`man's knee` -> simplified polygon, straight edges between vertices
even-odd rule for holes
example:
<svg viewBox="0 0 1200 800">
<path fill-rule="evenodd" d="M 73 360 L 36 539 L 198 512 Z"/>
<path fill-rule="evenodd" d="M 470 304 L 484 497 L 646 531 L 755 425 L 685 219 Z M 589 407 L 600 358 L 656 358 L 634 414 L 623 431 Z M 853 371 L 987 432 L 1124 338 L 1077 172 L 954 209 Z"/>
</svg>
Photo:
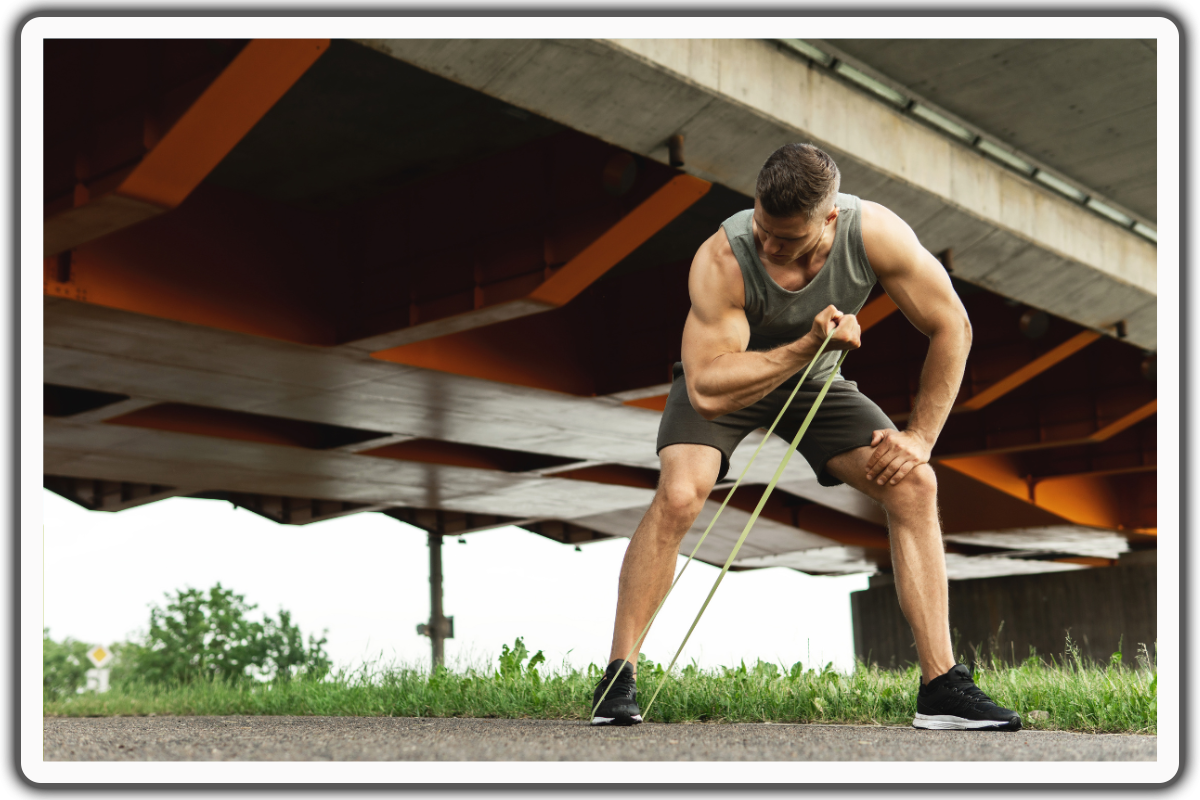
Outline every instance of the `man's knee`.
<svg viewBox="0 0 1200 800">
<path fill-rule="evenodd" d="M 931 506 L 936 506 L 937 498 L 937 481 L 935 471 L 927 464 L 921 464 L 916 467 L 896 485 L 887 487 L 883 500 L 883 504 L 889 513 L 902 513 L 926 509 Z"/>
<path fill-rule="evenodd" d="M 684 478 L 661 480 L 656 493 L 655 502 L 666 517 L 676 523 L 683 526 L 685 532 L 699 514 L 711 488 L 706 482 Z"/>
</svg>

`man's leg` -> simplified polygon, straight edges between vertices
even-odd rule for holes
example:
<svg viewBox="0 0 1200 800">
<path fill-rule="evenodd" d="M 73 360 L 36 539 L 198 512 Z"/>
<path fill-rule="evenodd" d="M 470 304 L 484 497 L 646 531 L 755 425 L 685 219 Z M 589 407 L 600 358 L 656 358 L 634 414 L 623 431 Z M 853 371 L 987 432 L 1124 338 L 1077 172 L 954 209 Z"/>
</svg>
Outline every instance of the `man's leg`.
<svg viewBox="0 0 1200 800">
<path fill-rule="evenodd" d="M 616 616 L 610 661 L 625 658 L 669 589 L 675 573 L 680 542 L 699 514 L 719 474 L 721 462 L 721 452 L 707 445 L 674 444 L 660 450 L 661 469 L 659 483 L 654 499 L 628 545 L 620 573 Z M 641 645 L 629 658 L 635 669 Z"/>
<path fill-rule="evenodd" d="M 955 665 L 948 620 L 948 590 L 943 546 L 936 497 L 937 488 L 935 472 L 928 464 L 919 465 L 897 484 L 880 486 L 866 478 L 866 465 L 873 451 L 871 447 L 861 447 L 832 457 L 825 466 L 828 472 L 882 504 L 887 513 L 895 582 L 901 608 L 913 631 L 923 676 L 926 683 L 946 673 Z"/>
</svg>

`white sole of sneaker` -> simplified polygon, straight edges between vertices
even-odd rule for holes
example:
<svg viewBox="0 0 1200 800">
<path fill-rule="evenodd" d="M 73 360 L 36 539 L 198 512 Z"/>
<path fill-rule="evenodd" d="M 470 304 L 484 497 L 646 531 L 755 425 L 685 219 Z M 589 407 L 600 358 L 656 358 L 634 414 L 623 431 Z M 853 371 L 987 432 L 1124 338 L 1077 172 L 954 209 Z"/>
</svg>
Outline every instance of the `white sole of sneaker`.
<svg viewBox="0 0 1200 800">
<path fill-rule="evenodd" d="M 1011 727 L 1011 721 L 997 720 L 971 720 L 951 715 L 927 715 L 918 713 L 912 724 L 914 728 L 938 730 L 979 730 L 1007 728 Z"/>
<path fill-rule="evenodd" d="M 591 725 L 608 725 L 613 724 L 615 718 L 598 717 L 594 717 L 591 722 Z M 629 718 L 633 722 L 625 723 L 617 723 L 620 724 L 634 724 L 641 723 L 642 719 L 641 715 L 635 715 Z"/>
</svg>

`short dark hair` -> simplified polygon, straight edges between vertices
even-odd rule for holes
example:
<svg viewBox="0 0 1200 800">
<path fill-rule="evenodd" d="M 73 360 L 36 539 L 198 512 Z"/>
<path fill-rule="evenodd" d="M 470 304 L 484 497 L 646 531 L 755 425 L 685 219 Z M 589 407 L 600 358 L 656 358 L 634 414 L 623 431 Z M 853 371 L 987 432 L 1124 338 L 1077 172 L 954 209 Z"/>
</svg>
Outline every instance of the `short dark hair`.
<svg viewBox="0 0 1200 800">
<path fill-rule="evenodd" d="M 835 198 L 840 186 L 840 172 L 834 160 L 826 153 L 812 144 L 788 144 L 779 148 L 767 159 L 759 173 L 756 186 L 756 196 L 765 212 L 773 217 L 791 217 L 802 216 L 811 221 L 817 212 L 827 207 Z"/>
</svg>

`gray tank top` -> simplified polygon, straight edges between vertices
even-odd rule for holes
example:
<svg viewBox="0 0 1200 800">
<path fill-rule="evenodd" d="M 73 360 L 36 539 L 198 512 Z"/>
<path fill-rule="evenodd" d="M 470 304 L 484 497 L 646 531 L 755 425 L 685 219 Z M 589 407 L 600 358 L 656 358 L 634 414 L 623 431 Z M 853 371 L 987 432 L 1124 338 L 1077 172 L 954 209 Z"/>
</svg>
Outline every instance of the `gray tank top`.
<svg viewBox="0 0 1200 800">
<path fill-rule="evenodd" d="M 864 304 L 877 279 L 867 259 L 861 233 L 861 203 L 858 197 L 840 192 L 835 202 L 839 210 L 833 246 L 826 261 L 810 283 L 796 292 L 783 289 L 770 277 L 758 256 L 751 224 L 753 209 L 740 211 L 721 223 L 743 274 L 745 290 L 745 311 L 751 334 L 748 349 L 754 351 L 768 350 L 794 341 L 810 331 L 815 316 L 831 304 L 844 313 L 857 314 Z M 813 367 L 807 381 L 824 381 L 835 367 L 841 353 L 825 352 Z M 834 380 L 842 380 L 840 373 Z"/>
</svg>

